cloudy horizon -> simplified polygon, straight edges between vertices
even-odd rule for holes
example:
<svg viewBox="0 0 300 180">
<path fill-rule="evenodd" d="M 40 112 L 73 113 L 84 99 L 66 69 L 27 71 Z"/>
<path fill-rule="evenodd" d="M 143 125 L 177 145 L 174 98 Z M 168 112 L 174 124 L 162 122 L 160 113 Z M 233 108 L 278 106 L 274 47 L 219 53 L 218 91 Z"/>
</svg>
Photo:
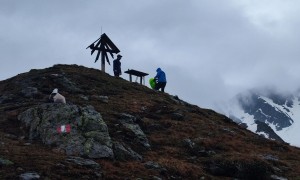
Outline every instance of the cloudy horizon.
<svg viewBox="0 0 300 180">
<path fill-rule="evenodd" d="M 300 65 L 298 48 L 300 43 L 297 30 L 300 25 L 299 15 L 300 2 L 279 0 L 226 0 L 222 1 L 212 0 L 169 0 L 157 1 L 153 0 L 141 1 L 128 0 L 98 1 L 66 0 L 40 1 L 34 0 L 22 1 L 18 0 L 10 1 L 0 1 L 0 61 L 2 62 L 0 80 L 4 80 L 20 73 L 26 72 L 32 69 L 40 69 L 50 67 L 56 64 L 75 64 L 98 69 L 101 67 L 100 62 L 94 63 L 95 55 L 91 56 L 86 47 L 96 40 L 102 33 L 106 33 L 120 50 L 122 55 L 122 70 L 134 69 L 149 73 L 146 79 L 146 83 L 149 78 L 155 76 L 155 71 L 159 66 L 166 72 L 168 82 L 166 88 L 167 92 L 191 103 L 206 108 L 214 108 L 217 103 L 225 101 L 239 93 L 253 88 L 272 87 L 284 91 L 292 91 L 299 88 L 300 76 L 298 72 Z M 112 74 L 112 67 L 106 64 L 107 73 Z M 128 80 L 128 75 L 123 73 L 122 78 Z"/>
</svg>

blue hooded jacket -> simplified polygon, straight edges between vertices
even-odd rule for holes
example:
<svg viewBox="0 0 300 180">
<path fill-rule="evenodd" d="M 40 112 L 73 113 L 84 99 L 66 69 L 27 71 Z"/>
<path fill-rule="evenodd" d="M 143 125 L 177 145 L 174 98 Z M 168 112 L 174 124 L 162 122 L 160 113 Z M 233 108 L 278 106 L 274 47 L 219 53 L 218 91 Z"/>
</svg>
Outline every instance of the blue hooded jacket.
<svg viewBox="0 0 300 180">
<path fill-rule="evenodd" d="M 155 77 L 154 76 L 155 80 L 157 77 L 158 81 L 159 82 L 168 82 L 166 80 L 166 76 L 164 72 L 164 71 L 161 70 L 161 68 L 158 68 L 156 71 L 157 73 Z"/>
</svg>

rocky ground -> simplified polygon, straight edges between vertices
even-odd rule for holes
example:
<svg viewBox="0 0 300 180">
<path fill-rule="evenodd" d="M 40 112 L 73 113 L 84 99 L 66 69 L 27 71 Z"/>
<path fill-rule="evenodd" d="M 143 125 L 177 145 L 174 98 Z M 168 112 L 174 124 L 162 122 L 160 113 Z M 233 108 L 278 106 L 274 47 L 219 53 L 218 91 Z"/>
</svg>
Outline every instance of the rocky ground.
<svg viewBox="0 0 300 180">
<path fill-rule="evenodd" d="M 266 139 L 239 126 L 226 117 L 211 110 L 198 107 L 185 102 L 176 96 L 154 91 L 136 83 L 131 83 L 121 78 L 116 78 L 97 70 L 75 65 L 56 65 L 50 68 L 30 71 L 0 82 L 0 179 L 116 179 L 265 179 L 300 179 L 300 150 L 285 143 Z M 54 88 L 58 88 L 60 93 L 66 97 L 67 104 L 56 104 L 48 101 L 49 95 Z M 70 125 L 70 132 L 60 134 L 57 129 L 63 125 Z"/>
</svg>

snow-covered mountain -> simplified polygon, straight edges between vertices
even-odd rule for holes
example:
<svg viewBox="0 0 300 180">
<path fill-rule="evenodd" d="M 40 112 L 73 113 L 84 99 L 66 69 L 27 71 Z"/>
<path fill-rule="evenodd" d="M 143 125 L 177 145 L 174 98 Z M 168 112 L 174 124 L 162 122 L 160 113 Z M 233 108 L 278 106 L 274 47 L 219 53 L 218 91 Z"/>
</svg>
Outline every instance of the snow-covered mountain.
<svg viewBox="0 0 300 180">
<path fill-rule="evenodd" d="M 227 107 L 228 111 L 224 112 L 227 116 L 244 126 L 248 129 L 254 132 L 262 135 L 268 138 L 286 142 L 292 145 L 300 147 L 300 93 L 293 93 L 286 95 L 278 93 L 268 91 L 268 93 L 264 92 L 264 93 L 257 91 L 252 91 L 237 95 L 230 103 Z"/>
</svg>

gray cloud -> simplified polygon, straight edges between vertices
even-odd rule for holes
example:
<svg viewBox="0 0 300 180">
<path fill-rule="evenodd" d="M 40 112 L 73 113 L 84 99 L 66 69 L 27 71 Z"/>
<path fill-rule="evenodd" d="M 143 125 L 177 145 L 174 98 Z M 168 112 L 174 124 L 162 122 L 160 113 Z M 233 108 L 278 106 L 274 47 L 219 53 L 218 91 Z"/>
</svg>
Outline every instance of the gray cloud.
<svg viewBox="0 0 300 180">
<path fill-rule="evenodd" d="M 297 31 L 299 26 L 299 3 L 293 3 L 280 0 L 273 1 L 267 0 L 265 4 L 259 1 L 246 1 L 228 0 L 224 1 L 212 0 L 194 0 L 188 1 L 172 0 L 156 1 L 152 0 L 142 1 L 127 0 L 98 1 L 94 0 L 88 1 L 77 0 L 61 1 L 56 0 L 48 1 L 28 0 L 30 1 L 0 1 L 0 63 L 0 81 L 35 68 L 45 68 L 59 63 L 64 64 L 77 64 L 95 68 L 100 68 L 100 63 L 94 63 L 95 56 L 90 56 L 90 52 L 84 49 L 101 35 L 101 30 L 106 33 L 119 48 L 123 56 L 122 63 L 123 70 L 129 69 L 136 69 L 149 73 L 152 78 L 155 74 L 156 67 L 160 67 L 166 71 L 168 80 L 166 91 L 199 106 L 210 108 L 214 108 L 214 104 L 225 100 L 240 92 L 248 89 L 273 86 L 283 90 L 290 90 L 299 88 L 300 76 L 297 70 L 300 66 L 299 55 L 299 36 Z M 112 68 L 107 66 L 107 72 L 112 74 Z M 122 74 L 124 79 L 128 78 L 126 74 Z"/>
</svg>

